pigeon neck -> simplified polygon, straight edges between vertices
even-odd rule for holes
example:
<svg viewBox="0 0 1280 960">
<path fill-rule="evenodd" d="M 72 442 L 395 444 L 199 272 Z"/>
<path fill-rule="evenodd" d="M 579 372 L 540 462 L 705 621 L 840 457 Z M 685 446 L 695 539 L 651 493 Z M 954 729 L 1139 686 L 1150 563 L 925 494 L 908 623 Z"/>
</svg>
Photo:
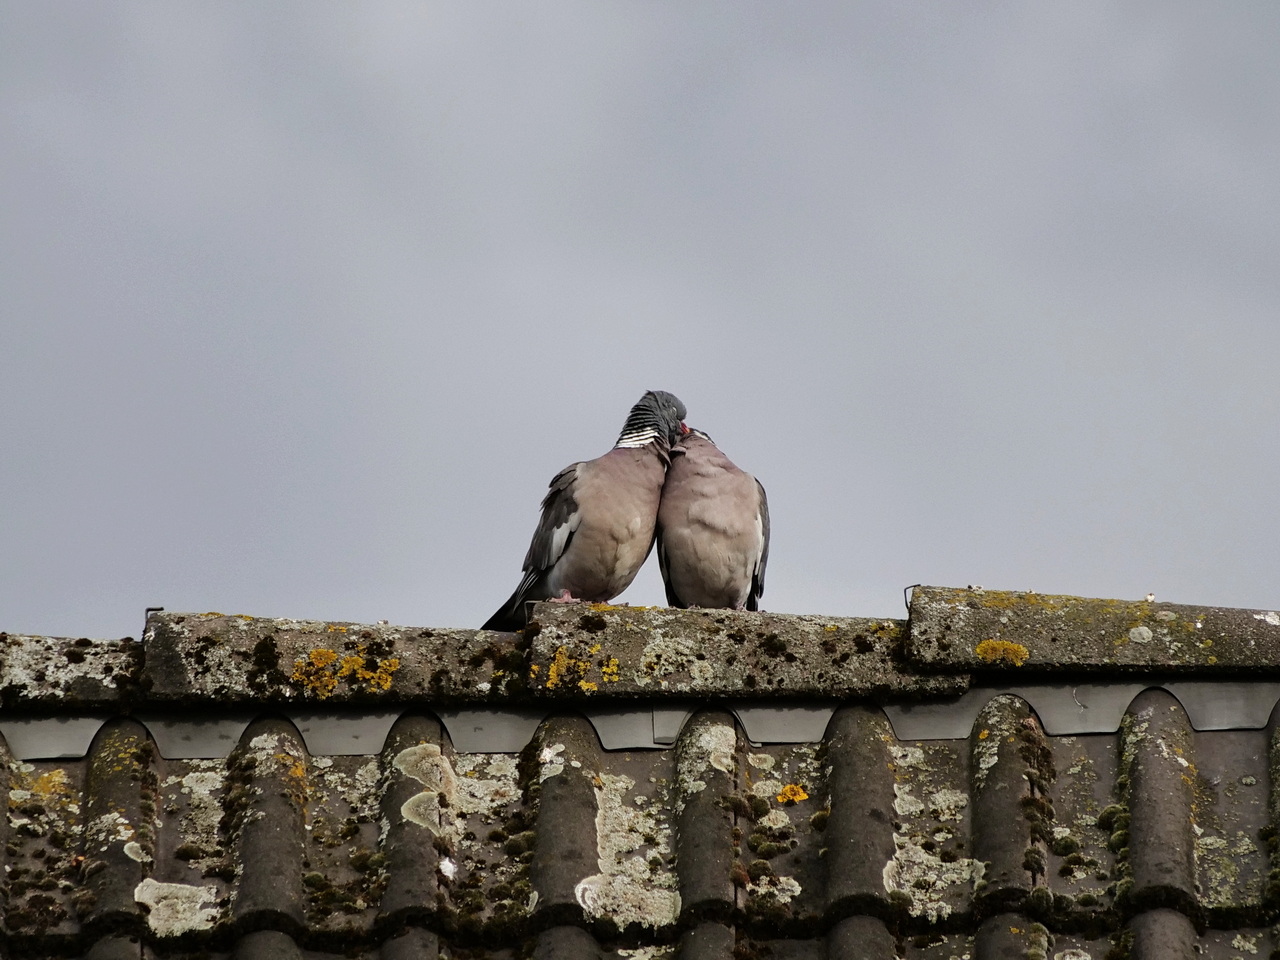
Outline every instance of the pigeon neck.
<svg viewBox="0 0 1280 960">
<path fill-rule="evenodd" d="M 615 448 L 639 448 L 662 439 L 662 434 L 656 429 L 652 427 L 628 430 L 625 429 L 616 442 Z"/>
</svg>

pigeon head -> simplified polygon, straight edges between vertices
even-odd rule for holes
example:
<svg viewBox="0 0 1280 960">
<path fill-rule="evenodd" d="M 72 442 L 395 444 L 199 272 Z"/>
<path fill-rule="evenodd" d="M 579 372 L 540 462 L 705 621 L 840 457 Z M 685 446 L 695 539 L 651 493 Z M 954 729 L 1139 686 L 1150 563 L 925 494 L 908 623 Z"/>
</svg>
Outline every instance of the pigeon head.
<svg viewBox="0 0 1280 960">
<path fill-rule="evenodd" d="M 669 446 L 689 430 L 682 421 L 687 414 L 686 406 L 671 393 L 664 391 L 649 391 L 632 407 L 618 440 L 617 446 L 632 447 L 641 446 L 662 437 Z"/>
</svg>

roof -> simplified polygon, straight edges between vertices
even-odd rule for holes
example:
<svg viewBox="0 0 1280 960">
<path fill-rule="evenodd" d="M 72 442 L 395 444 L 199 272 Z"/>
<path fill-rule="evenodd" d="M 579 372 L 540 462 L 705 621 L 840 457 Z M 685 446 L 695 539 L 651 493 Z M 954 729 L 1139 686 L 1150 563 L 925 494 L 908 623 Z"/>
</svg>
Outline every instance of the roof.
<svg viewBox="0 0 1280 960">
<path fill-rule="evenodd" d="M 1276 860 L 1275 705 L 1280 698 L 1280 615 L 1274 612 L 917 587 L 904 621 L 540 603 L 523 635 L 165 612 L 150 617 L 141 641 L 3 636 L 0 725 L 10 756 L 10 809 L 5 848 L 7 903 L 3 947 L 13 957 L 514 957 L 807 957 L 1252 958 L 1279 949 L 1280 865 Z"/>
</svg>

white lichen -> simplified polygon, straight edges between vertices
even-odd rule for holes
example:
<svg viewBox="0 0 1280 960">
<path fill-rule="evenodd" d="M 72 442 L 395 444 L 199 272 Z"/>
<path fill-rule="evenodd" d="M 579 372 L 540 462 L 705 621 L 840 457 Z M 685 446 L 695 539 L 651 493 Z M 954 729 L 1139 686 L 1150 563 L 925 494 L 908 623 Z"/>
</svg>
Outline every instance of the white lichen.
<svg viewBox="0 0 1280 960">
<path fill-rule="evenodd" d="M 159 882 L 149 877 L 135 887 L 134 900 L 148 908 L 147 921 L 152 931 L 161 938 L 178 936 L 188 932 L 206 930 L 212 927 L 217 920 L 218 912 L 216 905 L 218 895 L 216 887 Z"/>
<path fill-rule="evenodd" d="M 882 879 L 886 892 L 905 894 L 910 902 L 909 914 L 936 922 L 949 916 L 952 910 L 948 895 L 951 886 L 962 884 L 971 889 L 982 879 L 985 869 L 984 863 L 970 858 L 961 858 L 948 863 L 900 833 L 895 835 L 895 855 L 883 868 Z"/>
<path fill-rule="evenodd" d="M 784 784 L 779 780 L 768 779 L 759 781 L 753 784 L 750 789 L 752 794 L 755 796 L 767 799 L 772 799 L 776 798 L 783 788 Z"/>
<path fill-rule="evenodd" d="M 135 831 L 126 818 L 116 811 L 111 811 L 89 821 L 86 826 L 86 842 L 99 844 L 97 849 L 101 852 L 106 851 L 111 843 L 124 843 L 133 839 Z"/>
<path fill-rule="evenodd" d="M 124 843 L 123 852 L 130 858 L 138 862 L 149 862 L 153 859 L 135 840 Z"/>
<path fill-rule="evenodd" d="M 1231 942 L 1231 947 L 1236 950 L 1251 954 L 1258 954 L 1258 945 L 1259 935 L 1249 936 L 1242 934 L 1237 934 Z"/>
<path fill-rule="evenodd" d="M 781 903 L 787 903 L 801 893 L 801 885 L 793 877 L 766 875 L 755 881 L 747 884 L 746 890 L 755 896 L 771 898 Z"/>
<path fill-rule="evenodd" d="M 8 635 L 0 646 L 0 686 L 18 688 L 45 698 L 65 699 L 75 681 L 89 678 L 108 688 L 117 688 L 117 676 L 130 676 L 129 652 L 123 643 L 113 640 L 79 640 L 73 647 L 77 655 L 75 662 L 68 658 L 69 640 L 36 636 Z"/>
<path fill-rule="evenodd" d="M 784 810 L 776 808 L 771 810 L 756 821 L 757 825 L 769 829 L 776 829 L 790 826 L 790 819 Z"/>
<path fill-rule="evenodd" d="M 473 837 L 481 831 L 471 830 L 471 819 L 479 818 L 488 823 L 496 822 L 507 805 L 519 799 L 515 758 L 498 754 L 464 754 L 451 759 L 442 752 L 438 744 L 426 743 L 407 748 L 396 755 L 392 766 L 422 785 L 423 789 L 404 802 L 400 811 L 405 820 L 423 827 L 457 848 L 459 859 L 442 860 L 440 867 L 447 877 L 453 878 L 464 864 L 470 864 L 471 849 L 477 844 Z"/>
<path fill-rule="evenodd" d="M 184 808 L 178 822 L 179 832 L 193 853 L 200 853 L 187 859 L 187 867 L 202 875 L 221 859 L 219 824 L 224 812 L 218 795 L 223 788 L 226 771 L 226 761 L 219 759 L 181 761 L 190 771 L 183 775 L 170 775 L 160 785 L 166 792 L 166 804 Z"/>
<path fill-rule="evenodd" d="M 1150 642 L 1153 637 L 1153 633 L 1151 629 L 1145 626 L 1140 625 L 1129 629 L 1128 636 L 1130 641 L 1135 643 L 1144 644 Z"/>
<path fill-rule="evenodd" d="M 683 809 L 686 798 L 707 788 L 705 778 L 711 768 L 731 775 L 734 770 L 734 757 L 737 741 L 733 725 L 718 723 L 706 723 L 697 727 L 694 732 L 682 735 L 677 756 L 677 812 Z"/>
<path fill-rule="evenodd" d="M 909 914 L 935 922 L 950 915 L 954 901 L 968 899 L 956 891 L 957 886 L 967 887 L 970 894 L 986 868 L 981 862 L 968 858 L 941 859 L 939 847 L 963 831 L 950 825 L 962 823 L 968 797 L 960 791 L 932 783 L 933 766 L 924 748 L 891 743 L 890 750 L 895 762 L 894 807 L 899 819 L 894 835 L 895 855 L 883 867 L 882 880 L 886 893 L 906 896 Z M 917 790 L 927 798 L 927 803 L 917 796 Z M 946 753 L 947 747 L 930 748 Z"/>
<path fill-rule="evenodd" d="M 657 929 L 674 923 L 679 916 L 680 902 L 675 874 L 665 865 L 671 851 L 671 829 L 664 819 L 625 801 L 636 782 L 628 776 L 601 773 L 592 778 L 597 802 L 596 828 L 598 873 L 584 878 L 575 888 L 576 899 L 589 917 L 609 918 L 619 926 L 641 925 Z"/>
<path fill-rule="evenodd" d="M 896 812 L 901 816 L 918 816 L 924 813 L 926 809 L 924 803 L 912 795 L 912 784 L 899 782 L 893 785 L 895 796 L 893 805 Z"/>
<path fill-rule="evenodd" d="M 949 788 L 945 788 L 934 792 L 928 796 L 930 815 L 941 821 L 952 821 L 959 820 L 962 815 L 960 811 L 968 805 L 968 796 L 961 791 Z"/>
<path fill-rule="evenodd" d="M 636 685 L 646 686 L 656 681 L 659 686 L 693 687 L 715 681 L 723 672 L 723 665 L 716 667 L 711 665 L 709 661 L 697 659 L 702 650 L 701 642 L 686 631 L 676 630 L 672 636 L 667 636 L 661 626 L 655 625 L 649 634 L 640 658 L 640 667 L 635 676 Z M 692 682 L 685 684 L 672 684 L 669 678 L 681 672 L 690 672 Z"/>
<path fill-rule="evenodd" d="M 544 746 L 540 752 L 538 758 L 541 768 L 538 778 L 539 783 L 563 773 L 564 767 L 562 754 L 565 750 L 565 744 L 557 744 Z"/>
</svg>

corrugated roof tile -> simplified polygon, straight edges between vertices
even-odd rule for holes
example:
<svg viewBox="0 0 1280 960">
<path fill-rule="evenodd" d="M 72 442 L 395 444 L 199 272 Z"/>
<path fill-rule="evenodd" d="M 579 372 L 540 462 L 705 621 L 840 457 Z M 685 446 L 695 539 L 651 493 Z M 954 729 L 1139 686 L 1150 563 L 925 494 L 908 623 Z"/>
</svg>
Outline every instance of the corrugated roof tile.
<svg viewBox="0 0 1280 960">
<path fill-rule="evenodd" d="M 537 638 L 466 631 L 336 630 L 313 622 L 170 616 L 149 628 L 142 659 L 126 641 L 78 665 L 98 674 L 110 660 L 116 687 L 59 676 L 57 697 L 17 684 L 0 723 L 92 721 L 84 758 L 0 755 L 9 776 L 9 815 L 4 825 L 5 923 L 0 950 L 13 957 L 160 958 L 578 958 L 903 957 L 915 960 L 1016 956 L 1067 959 L 1268 956 L 1280 907 L 1276 843 L 1278 722 L 1262 709 L 1274 694 L 1243 678 L 1207 691 L 1193 671 L 1175 683 L 1157 656 L 1110 698 L 1093 662 L 1035 659 L 1050 610 L 1023 619 L 1023 598 L 1004 606 L 997 641 L 1024 646 L 1045 684 L 989 685 L 985 664 L 908 659 L 913 621 L 886 630 L 884 647 L 851 622 L 760 617 L 711 613 L 536 608 Z M 212 717 L 227 683 L 245 683 L 220 734 L 235 748 L 208 757 L 180 712 Z M 1042 723 L 1041 703 L 1062 714 L 1091 696 L 1084 678 L 1117 713 L 1110 729 Z M 737 649 L 757 685 L 694 677 L 699 637 L 711 637 L 709 663 Z M 938 705 L 948 735 L 902 739 L 881 706 L 903 712 Z M 815 680 L 826 632 L 852 651 L 830 684 Z M 950 638 L 973 621 L 962 591 L 926 616 L 953 616 Z M 467 656 L 432 698 L 428 657 Z M 333 715 L 318 709 L 307 683 L 342 703 Z M 1242 722 L 1233 730 L 1195 724 L 1206 713 Z M 1092 630 L 1084 601 L 1061 623 Z M 484 749 L 491 721 L 510 753 Z M 657 652 L 662 683 L 638 683 Z M 1246 625 L 1255 644 L 1265 635 L 1234 614 L 1212 622 Z M 76 643 L 39 643 L 44 660 Z M 646 748 L 607 750 L 604 737 Z M 545 682 L 558 657 L 559 684 Z"/>
</svg>

